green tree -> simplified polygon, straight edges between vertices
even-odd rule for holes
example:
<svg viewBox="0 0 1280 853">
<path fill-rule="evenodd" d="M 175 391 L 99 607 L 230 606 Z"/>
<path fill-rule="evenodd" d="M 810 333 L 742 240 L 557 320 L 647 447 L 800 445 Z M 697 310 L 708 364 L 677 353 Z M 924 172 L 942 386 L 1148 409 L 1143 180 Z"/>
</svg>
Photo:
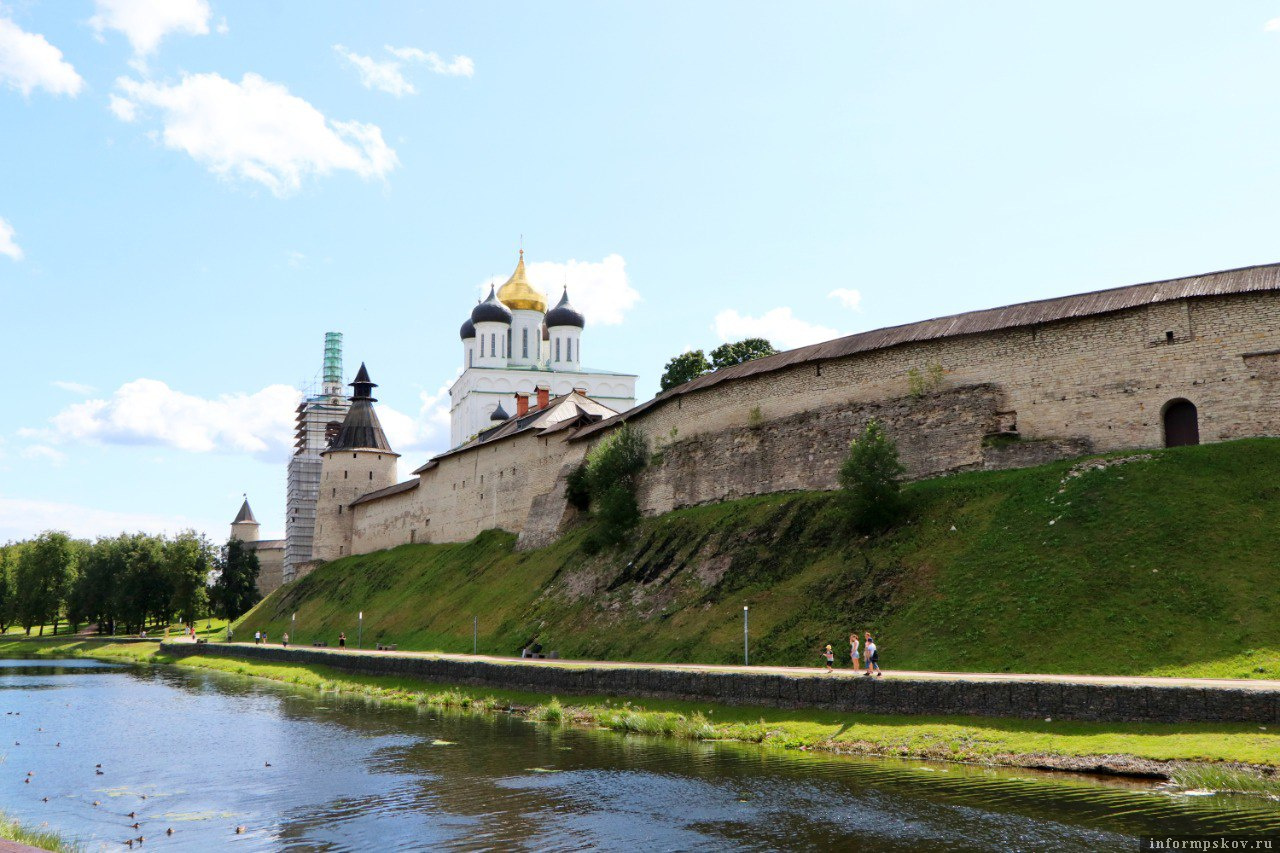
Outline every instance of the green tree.
<svg viewBox="0 0 1280 853">
<path fill-rule="evenodd" d="M 649 444 L 645 433 L 626 422 L 613 430 L 588 453 L 586 461 L 586 480 L 593 514 L 598 522 L 594 546 L 613 545 L 621 543 L 640 518 L 636 494 L 639 473 L 647 466 L 649 458 Z"/>
<path fill-rule="evenodd" d="M 668 361 L 660 381 L 661 390 L 664 391 L 689 381 L 709 371 L 711 367 L 702 349 L 684 352 Z"/>
<path fill-rule="evenodd" d="M 587 511 L 590 506 L 590 483 L 586 463 L 584 462 L 575 467 L 566 478 L 565 495 L 567 502 L 572 506 L 580 511 Z"/>
<path fill-rule="evenodd" d="M 62 611 L 74 582 L 75 572 L 75 554 L 72 542 L 64 532 L 47 531 L 25 545 L 19 557 L 16 576 L 16 594 L 17 616 L 27 635 L 33 626 L 39 625 L 39 633 L 42 637 L 45 623 L 52 623 L 56 634 Z"/>
<path fill-rule="evenodd" d="M 81 569 L 73 595 L 77 615 L 85 621 L 97 623 L 99 633 L 114 633 L 116 620 L 120 611 L 122 595 L 120 584 L 125 572 L 125 557 L 130 537 L 122 535 L 112 538 L 100 538 L 89 546 L 83 557 Z"/>
<path fill-rule="evenodd" d="M 887 529 L 900 520 L 905 512 L 905 504 L 900 489 L 900 479 L 905 470 L 901 463 L 896 445 L 885 433 L 880 423 L 873 418 L 867 424 L 862 434 L 853 440 L 848 454 L 841 468 L 839 477 L 842 490 L 842 498 L 848 518 L 855 530 L 864 533 L 876 533 Z"/>
<path fill-rule="evenodd" d="M 778 352 L 767 339 L 759 338 L 747 338 L 737 342 L 723 344 L 711 351 L 710 355 L 712 368 L 716 370 L 774 354 Z"/>
<path fill-rule="evenodd" d="M 248 611 L 261 597 L 256 584 L 259 572 L 259 562 L 255 552 L 238 539 L 232 538 L 224 547 L 217 565 L 217 576 L 211 592 L 212 604 L 222 618 L 233 619 Z"/>
<path fill-rule="evenodd" d="M 118 615 L 131 632 L 141 631 L 153 622 L 167 621 L 172 594 L 165 566 L 163 542 L 161 538 L 138 533 L 121 537 L 121 574 L 116 578 Z"/>
<path fill-rule="evenodd" d="M 208 609 L 208 580 L 214 564 L 213 548 L 206 538 L 188 529 L 164 544 L 165 568 L 171 593 L 169 608 L 184 623 L 193 622 Z"/>
<path fill-rule="evenodd" d="M 14 620 L 16 607 L 15 594 L 15 578 L 19 546 L 15 544 L 0 546 L 0 634 L 4 633 Z"/>
</svg>

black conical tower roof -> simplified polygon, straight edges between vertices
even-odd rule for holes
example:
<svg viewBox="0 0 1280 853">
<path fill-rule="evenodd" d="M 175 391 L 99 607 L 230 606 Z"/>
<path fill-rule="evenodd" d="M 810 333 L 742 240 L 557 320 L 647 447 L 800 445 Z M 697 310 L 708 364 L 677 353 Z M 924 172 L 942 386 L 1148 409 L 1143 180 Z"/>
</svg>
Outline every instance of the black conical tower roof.
<svg viewBox="0 0 1280 853">
<path fill-rule="evenodd" d="M 356 391 L 351 398 L 351 404 L 340 429 L 329 449 L 368 449 L 392 452 L 372 404 L 377 401 L 371 395 L 372 388 L 377 387 L 371 380 L 366 367 L 362 362 L 355 378 L 350 384 Z"/>
<path fill-rule="evenodd" d="M 500 401 L 491 415 L 490 420 L 495 422 L 502 421 L 506 421 L 510 416 L 505 410 Z"/>
<path fill-rule="evenodd" d="M 245 522 L 252 523 L 257 523 L 256 519 L 253 514 L 249 504 L 246 498 L 243 502 L 241 507 L 237 515 L 233 521 L 233 524 Z"/>
</svg>

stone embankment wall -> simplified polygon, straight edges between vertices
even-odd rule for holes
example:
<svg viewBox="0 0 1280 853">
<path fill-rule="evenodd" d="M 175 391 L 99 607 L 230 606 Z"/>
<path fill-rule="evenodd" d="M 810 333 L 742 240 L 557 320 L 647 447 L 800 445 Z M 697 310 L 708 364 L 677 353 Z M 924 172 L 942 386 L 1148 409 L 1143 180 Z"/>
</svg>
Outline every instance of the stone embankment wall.
<svg viewBox="0 0 1280 853">
<path fill-rule="evenodd" d="M 324 665 L 352 673 L 416 677 L 428 682 L 526 690 L 544 693 L 666 698 L 729 704 L 814 708 L 843 712 L 917 715 L 961 715 L 1113 722 L 1228 723 L 1280 724 L 1280 692 L 1241 688 L 1168 687 L 1076 684 L 1058 682 L 910 680 L 891 676 L 879 679 L 652 668 L 637 665 L 601 667 L 477 661 L 394 653 L 276 646 L 164 643 L 161 651 L 178 656 L 201 654 L 266 661 Z"/>
</svg>

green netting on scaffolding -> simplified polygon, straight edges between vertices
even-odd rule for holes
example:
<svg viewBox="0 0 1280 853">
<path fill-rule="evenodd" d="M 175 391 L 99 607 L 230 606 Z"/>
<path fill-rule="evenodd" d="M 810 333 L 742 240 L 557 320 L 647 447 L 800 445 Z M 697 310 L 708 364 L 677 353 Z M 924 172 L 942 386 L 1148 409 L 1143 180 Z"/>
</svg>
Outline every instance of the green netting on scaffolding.
<svg viewBox="0 0 1280 853">
<path fill-rule="evenodd" d="M 324 368 L 324 383 L 342 383 L 342 334 L 337 332 L 326 332 L 325 337 Z"/>
</svg>

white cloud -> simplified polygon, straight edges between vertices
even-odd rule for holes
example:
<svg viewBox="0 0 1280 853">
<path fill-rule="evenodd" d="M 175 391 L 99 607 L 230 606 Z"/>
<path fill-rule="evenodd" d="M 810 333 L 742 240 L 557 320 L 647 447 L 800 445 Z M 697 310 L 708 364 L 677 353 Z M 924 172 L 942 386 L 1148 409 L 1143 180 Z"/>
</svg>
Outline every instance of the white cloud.
<svg viewBox="0 0 1280 853">
<path fill-rule="evenodd" d="M 393 59 L 380 61 L 368 56 L 363 56 L 348 50 L 342 45 L 334 45 L 334 50 L 356 69 L 362 83 L 367 89 L 376 89 L 400 97 L 416 93 L 416 88 L 404 76 L 401 70 L 401 63 Z"/>
<path fill-rule="evenodd" d="M 109 108 L 114 115 L 119 119 L 127 123 L 132 123 L 137 117 L 137 105 L 133 102 L 121 97 L 114 93 L 109 94 Z"/>
<path fill-rule="evenodd" d="M 0 81 L 28 97 L 36 87 L 55 95 L 67 94 L 75 97 L 85 83 L 72 65 L 64 60 L 62 52 L 51 44 L 41 35 L 24 31 L 13 21 L 0 17 Z"/>
<path fill-rule="evenodd" d="M 553 306 L 560 298 L 563 287 L 567 284 L 571 304 L 585 316 L 588 325 L 617 325 L 623 322 L 624 316 L 640 299 L 639 293 L 631 287 L 623 257 L 614 252 L 599 262 L 569 260 L 565 262 L 535 262 L 526 264 L 526 273 L 531 284 L 541 290 L 548 298 L 548 307 Z M 491 277 L 480 285 L 482 296 L 487 294 L 491 284 L 502 285 L 510 273 Z"/>
<path fill-rule="evenodd" d="M 778 307 L 758 317 L 739 314 L 735 309 L 726 309 L 715 316 L 714 329 L 721 341 L 730 342 L 749 337 L 760 337 L 768 339 L 777 349 L 790 349 L 835 338 L 840 334 L 834 329 L 807 322 L 795 317 L 789 307 Z"/>
<path fill-rule="evenodd" d="M 117 30 L 125 35 L 137 56 L 145 56 L 155 51 L 161 40 L 171 33 L 198 35 L 208 35 L 211 11 L 207 0 L 95 0 L 96 14 L 88 21 L 100 38 L 105 30 Z"/>
<path fill-rule="evenodd" d="M 127 97 L 111 105 L 116 115 L 128 121 L 146 106 L 160 111 L 164 146 L 184 152 L 218 176 L 243 178 L 263 184 L 280 198 L 297 191 L 306 177 L 345 169 L 365 178 L 383 178 L 399 164 L 395 153 L 385 142 L 377 125 L 331 120 L 305 100 L 290 93 L 286 87 L 247 72 L 238 84 L 215 73 L 186 75 L 175 86 L 121 77 L 116 83 Z"/>
<path fill-rule="evenodd" d="M 407 415 L 385 405 L 377 405 L 377 413 L 392 449 L 401 454 L 422 451 L 432 454 L 448 449 L 450 430 L 450 404 L 449 388 L 463 371 L 459 368 L 452 377 L 433 393 L 424 390 L 420 393 L 419 408 L 415 415 Z"/>
<path fill-rule="evenodd" d="M 408 61 L 423 62 L 434 73 L 449 76 L 460 76 L 471 77 L 474 73 L 474 63 L 472 59 L 463 55 L 459 55 L 447 62 L 437 52 L 425 52 L 417 48 L 409 47 L 398 48 L 387 45 L 385 50 L 400 59 Z"/>
<path fill-rule="evenodd" d="M 77 538 L 89 538 L 114 535 L 123 532 L 176 533 L 189 528 L 204 532 L 214 540 L 226 535 L 222 525 L 196 522 L 181 516 L 164 516 L 147 514 L 118 512 L 73 504 L 12 498 L 0 495 L 0 541 L 26 539 L 46 530 L 62 530 Z"/>
<path fill-rule="evenodd" d="M 211 400 L 173 390 L 162 381 L 142 378 L 122 385 L 109 399 L 93 399 L 69 405 L 50 420 L 51 428 L 43 431 L 23 431 L 23 435 L 37 435 L 53 442 L 86 441 L 125 445 L 166 446 L 190 452 L 247 453 L 265 461 L 282 462 L 291 452 L 295 410 L 301 393 L 285 385 L 271 385 L 253 394 L 229 394 Z"/>
<path fill-rule="evenodd" d="M 59 465 L 66 460 L 66 455 L 62 452 L 52 447 L 45 445 L 30 445 L 21 451 L 21 456 L 26 459 L 37 460 L 41 459 L 46 460 L 56 465 Z"/>
<path fill-rule="evenodd" d="M 831 291 L 828 295 L 828 298 L 836 299 L 846 308 L 857 311 L 861 310 L 861 304 L 862 296 L 861 291 L 854 289 L 839 288 Z"/>
<path fill-rule="evenodd" d="M 15 240 L 15 231 L 6 220 L 0 217 L 0 255 L 6 256 L 15 261 L 20 261 L 23 257 L 23 251 L 17 244 Z"/>
<path fill-rule="evenodd" d="M 1280 18 L 1274 18 L 1267 21 L 1264 25 L 1264 31 L 1271 32 L 1275 32 L 1280 31 Z"/>
<path fill-rule="evenodd" d="M 55 380 L 51 384 L 58 388 L 75 394 L 86 395 L 93 393 L 96 389 L 92 386 L 86 384 L 62 380 Z"/>
<path fill-rule="evenodd" d="M 381 60 L 355 53 L 339 43 L 333 49 L 355 69 L 363 85 L 369 89 L 375 89 L 399 97 L 416 94 L 417 88 L 404 76 L 403 62 L 425 63 L 430 70 L 437 74 L 472 77 L 474 73 L 474 63 L 469 57 L 457 56 L 447 63 L 437 54 L 410 47 L 400 48 L 386 46 L 385 50 L 395 58 Z"/>
<path fill-rule="evenodd" d="M 301 268 L 305 266 L 307 261 L 307 257 L 304 253 L 289 249 L 286 253 L 287 264 L 292 268 Z"/>
</svg>

